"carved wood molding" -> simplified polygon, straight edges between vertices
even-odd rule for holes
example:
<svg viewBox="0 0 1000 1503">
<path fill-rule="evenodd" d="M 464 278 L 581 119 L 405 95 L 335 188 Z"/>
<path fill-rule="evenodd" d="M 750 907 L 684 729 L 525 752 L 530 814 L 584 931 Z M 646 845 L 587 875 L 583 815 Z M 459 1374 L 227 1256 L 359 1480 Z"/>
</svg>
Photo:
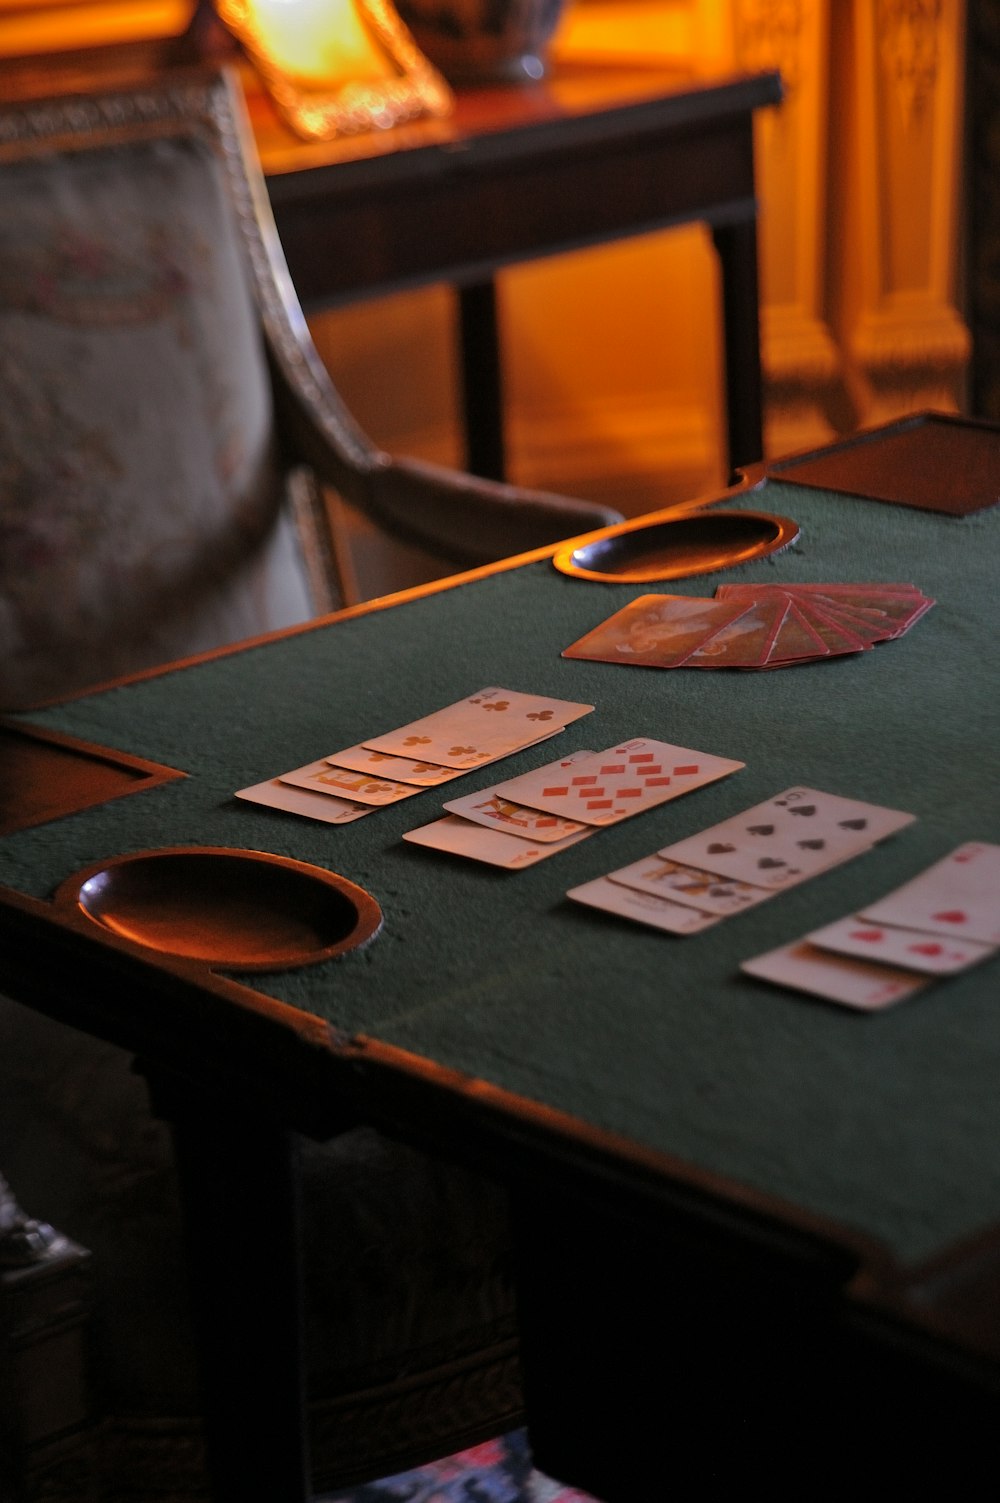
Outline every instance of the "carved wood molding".
<svg viewBox="0 0 1000 1503">
<path fill-rule="evenodd" d="M 521 1425 L 524 1416 L 518 1363 L 512 1341 L 499 1343 L 483 1360 L 471 1358 L 338 1399 L 310 1404 L 311 1451 L 314 1487 L 325 1492 L 345 1488 L 375 1475 L 387 1475 L 421 1464 L 429 1455 L 454 1452 Z M 95 1498 L 120 1503 L 210 1503 L 201 1426 L 198 1419 L 113 1416 L 103 1422 L 96 1447 Z M 45 1503 L 81 1503 L 79 1480 L 68 1467 L 53 1467 L 48 1476 Z"/>
<path fill-rule="evenodd" d="M 937 85 L 941 66 L 943 9 L 942 0 L 880 0 L 878 18 L 880 60 L 907 123 L 927 105 Z"/>
<path fill-rule="evenodd" d="M 830 226 L 834 241 L 831 266 L 836 331 L 845 357 L 845 379 L 857 424 L 866 426 L 917 406 L 959 407 L 972 344 L 959 305 L 965 0 L 851 0 L 837 16 L 840 27 L 840 108 L 831 114 L 836 134 L 831 148 L 841 167 Z"/>
</svg>

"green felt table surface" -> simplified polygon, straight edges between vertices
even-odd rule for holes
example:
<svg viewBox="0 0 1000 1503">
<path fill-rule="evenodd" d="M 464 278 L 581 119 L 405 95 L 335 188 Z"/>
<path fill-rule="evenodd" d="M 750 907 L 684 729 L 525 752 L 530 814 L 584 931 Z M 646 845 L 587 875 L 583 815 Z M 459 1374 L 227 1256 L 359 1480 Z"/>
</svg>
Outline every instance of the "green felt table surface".
<svg viewBox="0 0 1000 1503">
<path fill-rule="evenodd" d="M 562 659 L 560 650 L 649 586 L 585 584 L 538 562 L 500 571 L 418 599 L 28 716 L 33 722 L 184 769 L 191 776 L 0 840 L 0 882 L 42 896 L 83 865 L 122 851 L 189 843 L 256 848 L 322 864 L 369 888 L 385 910 L 385 930 L 364 952 L 252 983 L 353 1033 L 367 1034 L 547 1104 L 881 1240 L 903 1261 L 918 1260 L 1000 1218 L 1000 960 L 931 986 L 920 996 L 877 1015 L 860 1014 L 741 977 L 738 962 L 858 909 L 970 838 L 999 841 L 997 618 L 998 509 L 959 520 L 770 481 L 738 503 L 796 518 L 802 537 L 788 551 L 729 572 L 654 588 L 710 596 L 720 582 L 894 581 L 915 583 L 938 602 L 907 636 L 863 654 L 768 673 L 665 671 Z M 701 935 L 676 939 L 569 903 L 565 891 L 797 783 L 914 812 L 918 821 L 882 847 Z M 402 833 L 437 816 L 443 797 L 478 789 L 565 752 L 643 735 L 746 761 L 737 775 L 628 821 L 534 867 L 514 874 L 404 844 Z M 591 702 L 597 709 L 551 742 L 347 826 L 332 827 L 235 801 L 232 791 L 406 722 L 488 684 Z"/>
</svg>

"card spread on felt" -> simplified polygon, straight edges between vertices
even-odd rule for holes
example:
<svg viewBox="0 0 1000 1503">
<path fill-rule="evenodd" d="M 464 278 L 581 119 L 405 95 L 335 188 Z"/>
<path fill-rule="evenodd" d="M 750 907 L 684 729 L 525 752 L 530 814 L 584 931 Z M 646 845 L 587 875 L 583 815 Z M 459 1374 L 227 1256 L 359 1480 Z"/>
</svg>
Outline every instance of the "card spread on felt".
<svg viewBox="0 0 1000 1503">
<path fill-rule="evenodd" d="M 970 841 L 879 901 L 864 906 L 862 912 L 823 926 L 793 944 L 741 964 L 747 974 L 849 1006 L 872 1012 L 920 991 L 933 979 L 955 975 L 992 957 L 1000 946 L 1000 846 Z"/>
<path fill-rule="evenodd" d="M 756 585 L 720 585 L 714 599 L 656 594 L 639 596 L 564 650 L 563 657 L 655 667 L 771 669 L 868 650 L 878 643 L 902 637 L 935 603 L 914 586 L 898 584 Z"/>
<path fill-rule="evenodd" d="M 594 706 L 490 687 L 407 725 L 238 791 L 235 797 L 331 823 L 345 823 L 448 782 L 470 770 L 546 740 L 592 710 Z M 330 800 L 325 809 L 318 799 Z"/>
</svg>

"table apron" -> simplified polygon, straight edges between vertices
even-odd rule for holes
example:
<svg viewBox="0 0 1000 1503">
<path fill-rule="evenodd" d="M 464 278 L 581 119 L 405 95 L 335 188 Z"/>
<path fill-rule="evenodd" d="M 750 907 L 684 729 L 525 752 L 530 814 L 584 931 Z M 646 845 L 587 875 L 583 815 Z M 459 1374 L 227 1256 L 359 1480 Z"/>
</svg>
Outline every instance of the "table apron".
<svg viewBox="0 0 1000 1503">
<path fill-rule="evenodd" d="M 481 164 L 471 152 L 467 160 L 457 153 L 447 156 L 436 173 L 417 174 L 391 185 L 351 184 L 347 169 L 273 177 L 268 182 L 277 227 L 296 289 L 303 302 L 328 304 L 420 283 L 469 279 L 513 263 L 606 243 L 700 220 L 713 227 L 753 222 L 757 215 L 750 120 L 740 120 L 682 142 L 632 140 L 556 158 L 537 157 L 523 162 Z"/>
</svg>

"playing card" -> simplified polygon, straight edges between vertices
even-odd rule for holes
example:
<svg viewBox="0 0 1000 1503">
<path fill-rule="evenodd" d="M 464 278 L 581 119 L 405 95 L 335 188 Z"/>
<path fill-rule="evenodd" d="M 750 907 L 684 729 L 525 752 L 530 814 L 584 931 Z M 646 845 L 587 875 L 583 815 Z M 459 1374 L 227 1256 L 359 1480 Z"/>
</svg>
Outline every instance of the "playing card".
<svg viewBox="0 0 1000 1503">
<path fill-rule="evenodd" d="M 300 788 L 284 784 L 280 779 L 273 778 L 238 791 L 235 797 L 276 809 L 334 824 L 348 823 L 372 813 L 374 807 L 320 792 L 308 792 Z"/>
<path fill-rule="evenodd" d="M 903 634 L 936 603 L 912 585 L 890 584 L 799 584 L 786 586 L 766 585 L 721 585 L 716 592 L 717 599 L 762 599 L 773 593 L 782 595 L 806 613 L 818 612 L 835 621 L 841 620 L 856 633 L 864 622 L 878 633 L 872 641 L 889 640 Z"/>
<path fill-rule="evenodd" d="M 990 945 L 1000 943 L 1000 845 L 972 841 L 961 846 L 908 883 L 863 910 L 864 919 L 953 938 L 968 939 Z"/>
<path fill-rule="evenodd" d="M 599 878 L 567 891 L 567 896 L 576 902 L 675 934 L 697 933 L 712 926 L 719 921 L 717 917 L 645 892 L 614 883 L 606 878 Z"/>
<path fill-rule="evenodd" d="M 470 769 L 523 748 L 592 711 L 593 706 L 491 687 L 391 732 L 365 740 L 364 744 L 369 750 L 383 751 L 406 757 L 416 757 L 451 768 Z"/>
<path fill-rule="evenodd" d="M 708 668 L 739 667 L 753 667 L 767 660 L 775 638 L 781 626 L 786 610 L 786 603 L 776 598 L 765 601 L 753 601 L 743 613 L 714 633 L 684 660 L 683 666 Z"/>
<path fill-rule="evenodd" d="M 502 828 L 509 833 L 547 843 L 562 839 L 571 834 L 588 827 L 580 822 L 566 819 L 511 802 L 499 796 L 493 786 L 476 793 L 445 802 L 443 806 L 446 810 L 489 828 Z M 553 769 L 565 769 L 594 755 L 591 749 L 576 751 L 550 765 Z"/>
<path fill-rule="evenodd" d="M 856 605 L 842 597 L 795 591 L 795 606 L 811 621 L 824 622 L 839 630 L 844 630 L 867 646 L 883 641 L 894 627 L 885 612 L 875 607 Z"/>
<path fill-rule="evenodd" d="M 336 766 L 366 773 L 374 777 L 385 778 L 422 787 L 433 787 L 464 775 L 464 769 L 457 769 L 376 751 L 362 745 L 358 745 L 330 755 L 325 760 Z"/>
<path fill-rule="evenodd" d="M 598 826 L 608 825 L 672 799 L 742 768 L 744 763 L 645 738 L 637 738 L 578 761 L 568 768 L 554 763 L 496 785 L 493 791 L 506 799 L 559 816 Z"/>
<path fill-rule="evenodd" d="M 870 922 L 852 915 L 809 934 L 806 941 L 819 948 L 932 975 L 957 973 L 995 954 L 994 946 Z"/>
<path fill-rule="evenodd" d="M 805 788 L 791 788 L 735 817 L 660 850 L 658 855 L 756 885 L 777 889 L 793 885 L 852 857 L 914 821 L 914 815 Z"/>
<path fill-rule="evenodd" d="M 750 976 L 864 1011 L 877 1011 L 914 994 L 928 985 L 928 978 L 884 965 L 870 963 L 825 952 L 803 940 L 740 963 L 740 969 Z"/>
<path fill-rule="evenodd" d="M 280 775 L 280 781 L 285 784 L 374 806 L 385 806 L 416 795 L 424 791 L 420 786 L 378 778 L 366 773 L 353 771 L 331 765 L 326 759 L 321 759 L 302 768 Z"/>
<path fill-rule="evenodd" d="M 583 823 L 560 817 L 508 801 L 490 789 L 445 802 L 443 807 L 448 811 L 485 827 L 502 829 L 513 835 L 544 843 L 550 843 L 591 827 Z"/>
<path fill-rule="evenodd" d="M 696 597 L 647 594 L 634 600 L 563 651 L 563 657 L 657 667 L 676 667 L 705 640 L 746 611 L 746 602 L 731 603 Z"/>
<path fill-rule="evenodd" d="M 518 869 L 526 867 L 555 854 L 592 834 L 592 830 L 586 829 L 553 843 L 537 842 L 497 829 L 486 828 L 450 813 L 443 818 L 405 833 L 403 839 L 418 845 L 509 869 Z"/>
<path fill-rule="evenodd" d="M 828 655 L 839 655 L 869 650 L 878 637 L 877 633 L 867 633 L 856 631 L 842 619 L 835 619 L 810 602 L 801 605 L 798 600 L 792 599 L 789 604 L 788 615 L 800 624 L 801 628 L 814 636 Z"/>
<path fill-rule="evenodd" d="M 833 649 L 792 604 L 786 600 L 779 629 L 761 666 L 774 668 L 802 660 L 806 661 L 833 655 Z"/>
<path fill-rule="evenodd" d="M 713 874 L 654 855 L 607 874 L 610 881 L 722 917 L 742 911 L 772 897 L 773 890 L 743 882 L 718 877 Z"/>
</svg>

